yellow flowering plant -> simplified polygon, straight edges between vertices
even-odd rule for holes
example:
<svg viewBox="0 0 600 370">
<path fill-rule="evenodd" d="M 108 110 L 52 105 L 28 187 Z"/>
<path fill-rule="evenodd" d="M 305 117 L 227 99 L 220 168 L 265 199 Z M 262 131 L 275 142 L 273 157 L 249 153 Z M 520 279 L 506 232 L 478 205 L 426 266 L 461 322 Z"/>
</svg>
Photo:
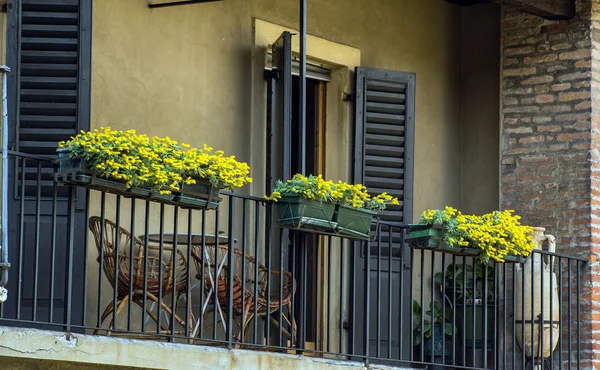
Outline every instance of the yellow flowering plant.
<svg viewBox="0 0 600 370">
<path fill-rule="evenodd" d="M 285 182 L 278 180 L 272 192 L 271 196 L 266 196 L 265 199 L 274 201 L 276 202 L 281 199 L 282 194 L 298 194 L 309 200 L 315 200 L 323 202 L 329 202 L 333 200 L 332 192 L 334 188 L 334 185 L 332 181 L 328 181 L 323 179 L 322 175 L 315 176 L 313 175 L 305 176 L 297 173 L 293 178 Z"/>
<path fill-rule="evenodd" d="M 481 216 L 473 215 L 466 215 L 451 207 L 446 207 L 442 210 L 425 210 L 420 219 L 419 223 L 443 228 L 443 241 L 448 247 L 455 248 L 465 247 L 481 249 L 483 252 L 481 256 L 482 261 L 486 262 L 491 259 L 500 262 L 504 262 L 507 255 L 521 256 L 526 257 L 531 253 L 534 245 L 531 234 L 531 227 L 520 224 L 520 216 L 514 214 L 513 210 L 495 211 Z"/>
<path fill-rule="evenodd" d="M 340 181 L 336 183 L 330 180 L 324 180 L 322 175 L 315 176 L 313 175 L 306 176 L 297 174 L 291 179 L 286 182 L 278 181 L 272 192 L 271 196 L 264 197 L 268 200 L 278 201 L 283 194 L 298 194 L 308 199 L 317 200 L 323 202 L 330 202 L 348 207 L 357 208 L 365 208 L 375 210 L 384 210 L 388 204 L 399 204 L 398 199 L 386 193 L 371 197 L 364 185 L 360 184 L 353 185 Z"/>
<path fill-rule="evenodd" d="M 59 143 L 59 148 L 68 151 L 70 158 L 82 158 L 91 170 L 98 171 L 102 177 L 110 177 L 124 182 L 128 188 L 136 186 L 146 187 L 154 191 L 159 191 L 164 194 L 168 194 L 172 191 L 179 191 L 184 184 L 195 184 L 197 179 L 205 179 L 216 187 L 234 189 L 252 181 L 249 175 L 249 166 L 245 163 L 236 161 L 234 156 L 225 157 L 223 151 L 216 151 L 205 145 L 203 149 L 190 148 L 188 144 L 181 144 L 167 137 L 149 137 L 144 134 L 137 134 L 135 130 L 114 130 L 108 127 L 86 132 L 82 132 L 68 141 Z"/>
</svg>

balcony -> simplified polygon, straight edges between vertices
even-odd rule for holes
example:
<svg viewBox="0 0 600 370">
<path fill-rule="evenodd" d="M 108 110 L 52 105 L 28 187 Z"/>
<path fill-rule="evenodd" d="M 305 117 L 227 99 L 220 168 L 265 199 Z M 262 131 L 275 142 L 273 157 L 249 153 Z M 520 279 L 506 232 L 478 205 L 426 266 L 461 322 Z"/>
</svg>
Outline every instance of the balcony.
<svg viewBox="0 0 600 370">
<path fill-rule="evenodd" d="M 9 162 L 15 176 L 9 179 L 9 250 L 11 263 L 8 300 L 2 305 L 0 325 L 63 332 L 66 338 L 106 336 L 161 343 L 177 343 L 203 351 L 208 347 L 261 351 L 272 355 L 293 354 L 303 357 L 416 368 L 497 369 L 528 369 L 539 366 L 556 369 L 581 367 L 583 277 L 587 272 L 587 261 L 562 254 L 537 251 L 530 257 L 536 266 L 526 271 L 521 263 L 478 265 L 472 258 L 409 248 L 405 242 L 406 226 L 381 222 L 373 225 L 374 242 L 363 242 L 332 236 L 324 236 L 278 228 L 273 204 L 258 197 L 224 193 L 218 210 L 190 210 L 159 201 L 123 197 L 106 192 L 64 186 L 54 181 L 54 161 L 11 151 Z M 535 269 L 548 271 L 555 279 L 539 279 Z M 549 343 L 555 344 L 552 354 L 540 355 Z M 555 299 L 535 300 L 536 295 L 550 296 L 556 291 Z M 554 312 L 542 317 L 531 312 Z"/>
</svg>

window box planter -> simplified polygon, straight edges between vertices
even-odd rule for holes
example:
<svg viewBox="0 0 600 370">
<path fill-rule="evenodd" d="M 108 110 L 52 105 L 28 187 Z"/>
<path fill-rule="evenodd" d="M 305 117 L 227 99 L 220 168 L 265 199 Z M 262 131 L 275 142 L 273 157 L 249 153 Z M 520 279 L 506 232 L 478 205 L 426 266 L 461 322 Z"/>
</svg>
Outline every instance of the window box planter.
<svg viewBox="0 0 600 370">
<path fill-rule="evenodd" d="M 182 194 L 176 194 L 173 199 L 173 202 L 182 204 L 184 206 L 192 206 L 195 208 L 216 209 L 218 207 L 220 200 L 219 198 L 210 201 L 210 202 L 206 199 L 190 195 Z"/>
<path fill-rule="evenodd" d="M 174 199 L 174 201 L 182 204 L 194 206 L 198 208 L 216 209 L 220 201 L 220 189 L 212 184 L 207 180 L 196 177 L 193 177 L 196 182 L 195 184 L 182 184 L 180 191 L 176 192 Z"/>
<path fill-rule="evenodd" d="M 335 210 L 335 205 L 331 203 L 321 202 L 307 199 L 297 194 L 283 194 L 277 205 L 277 210 L 280 227 L 327 231 L 334 232 L 336 227 L 336 223 L 332 221 Z"/>
<path fill-rule="evenodd" d="M 510 254 L 507 255 L 503 257 L 506 263 L 523 263 L 526 261 L 527 257 L 518 255 Z"/>
<path fill-rule="evenodd" d="M 337 224 L 336 231 L 342 236 L 346 236 L 355 238 L 368 240 L 370 236 L 371 224 L 374 218 L 377 213 L 374 211 L 366 209 L 342 206 L 337 204 L 332 221 Z"/>
<path fill-rule="evenodd" d="M 465 247 L 455 248 L 447 246 L 443 241 L 444 233 L 442 227 L 419 224 L 411 224 L 408 229 L 408 235 L 406 239 L 411 248 L 431 250 L 462 256 L 476 257 L 480 255 L 482 251 L 480 249 Z"/>
</svg>

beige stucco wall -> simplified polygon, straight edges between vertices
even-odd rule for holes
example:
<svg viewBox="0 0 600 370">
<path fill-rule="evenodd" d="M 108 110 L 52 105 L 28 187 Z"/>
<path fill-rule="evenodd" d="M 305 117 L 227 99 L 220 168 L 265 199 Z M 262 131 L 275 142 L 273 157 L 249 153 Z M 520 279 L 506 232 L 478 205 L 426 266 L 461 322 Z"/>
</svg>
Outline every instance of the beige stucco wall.
<svg viewBox="0 0 600 370">
<path fill-rule="evenodd" d="M 248 162 L 262 148 L 251 148 L 251 141 L 264 140 L 249 126 L 254 110 L 265 110 L 264 99 L 252 95 L 252 83 L 264 84 L 261 77 L 252 75 L 253 37 L 253 17 L 297 29 L 298 1 L 248 0 L 232 0 L 214 3 L 150 10 L 143 0 L 104 0 L 93 3 L 92 123 L 94 127 L 109 125 L 119 128 L 134 128 L 152 135 L 164 135 L 196 145 L 209 144 Z M 460 9 L 440 0 L 402 1 L 330 0 L 308 8 L 308 29 L 310 34 L 360 49 L 363 66 L 417 72 L 415 183 L 415 214 L 428 207 L 460 203 L 459 177 L 455 176 L 460 171 L 460 106 Z M 350 163 L 346 155 L 350 152 L 328 148 L 328 158 L 342 166 Z M 253 174 L 256 179 L 262 179 L 262 169 L 253 161 Z M 263 188 L 258 181 L 251 193 L 262 194 Z M 347 125 L 351 122 L 328 122 L 328 126 Z"/>
</svg>

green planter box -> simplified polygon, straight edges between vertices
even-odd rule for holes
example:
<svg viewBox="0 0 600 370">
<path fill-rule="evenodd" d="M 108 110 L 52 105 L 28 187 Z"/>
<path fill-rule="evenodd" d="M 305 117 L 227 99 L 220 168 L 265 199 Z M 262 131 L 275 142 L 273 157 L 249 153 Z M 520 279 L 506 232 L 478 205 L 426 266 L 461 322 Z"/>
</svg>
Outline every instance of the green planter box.
<svg viewBox="0 0 600 370">
<path fill-rule="evenodd" d="M 219 204 L 219 200 L 214 200 L 209 203 L 206 199 L 184 194 L 176 194 L 173 200 L 173 202 L 182 204 L 180 206 L 186 207 L 202 209 L 216 209 Z"/>
<path fill-rule="evenodd" d="M 458 301 L 455 306 L 456 324 L 459 329 L 459 334 L 461 337 L 461 343 L 464 338 L 466 348 L 483 348 L 484 342 L 483 330 L 484 328 L 484 305 L 477 301 L 474 307 L 470 301 L 465 305 Z M 494 304 L 487 304 L 487 322 L 485 323 L 486 327 L 487 345 L 492 346 L 495 333 L 494 326 Z"/>
<path fill-rule="evenodd" d="M 363 239 L 369 239 L 371 224 L 377 212 L 366 209 L 361 209 L 337 205 L 335 211 L 332 221 L 338 224 L 336 229 L 342 236 L 346 236 Z"/>
<path fill-rule="evenodd" d="M 279 225 L 283 227 L 296 228 L 305 228 L 310 230 L 335 231 L 336 224 L 332 220 L 335 209 L 335 205 L 331 203 L 321 202 L 307 199 L 299 195 L 293 194 L 282 194 L 281 198 L 277 203 L 277 210 L 279 221 Z"/>
<path fill-rule="evenodd" d="M 193 179 L 197 182 L 194 184 L 187 184 L 183 183 L 179 192 L 180 193 L 185 195 L 189 195 L 198 198 L 203 198 L 209 200 L 216 200 L 219 196 L 220 189 L 214 186 L 207 180 L 198 178 Z"/>
<path fill-rule="evenodd" d="M 464 247 L 456 248 L 448 247 L 443 241 L 443 230 L 441 227 L 418 224 L 411 224 L 408 228 L 408 234 L 406 241 L 411 248 L 436 250 L 442 252 L 462 256 L 474 257 L 478 256 L 482 253 L 481 249 Z"/>
<path fill-rule="evenodd" d="M 505 256 L 504 257 L 505 262 L 510 263 L 522 263 L 526 261 L 527 257 L 514 255 L 513 254 L 509 254 Z"/>
</svg>

